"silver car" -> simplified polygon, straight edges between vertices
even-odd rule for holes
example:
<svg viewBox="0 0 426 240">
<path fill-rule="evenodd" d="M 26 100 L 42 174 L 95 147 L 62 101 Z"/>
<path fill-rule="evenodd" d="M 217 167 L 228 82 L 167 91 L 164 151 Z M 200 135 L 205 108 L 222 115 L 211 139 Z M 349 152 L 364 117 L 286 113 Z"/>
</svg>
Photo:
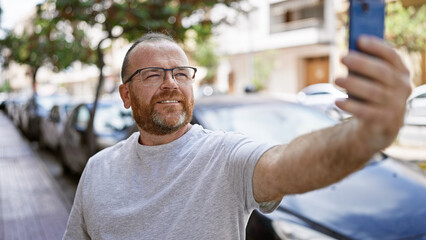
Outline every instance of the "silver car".
<svg viewBox="0 0 426 240">
<path fill-rule="evenodd" d="M 66 119 L 75 105 L 74 103 L 63 103 L 61 104 L 55 104 L 50 110 L 48 116 L 41 119 L 40 126 L 40 144 L 42 147 L 46 147 L 54 151 L 59 151 L 59 141 L 64 129 Z"/>
</svg>

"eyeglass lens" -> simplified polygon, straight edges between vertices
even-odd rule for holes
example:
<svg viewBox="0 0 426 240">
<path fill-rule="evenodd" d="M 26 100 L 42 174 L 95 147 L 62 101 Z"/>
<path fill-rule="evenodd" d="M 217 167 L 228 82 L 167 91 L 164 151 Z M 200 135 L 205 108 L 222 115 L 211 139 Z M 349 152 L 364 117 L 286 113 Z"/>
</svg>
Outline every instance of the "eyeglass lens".
<svg viewBox="0 0 426 240">
<path fill-rule="evenodd" d="M 148 68 L 141 71 L 140 72 L 140 78 L 143 84 L 149 86 L 160 84 L 165 79 L 166 71 L 171 71 L 174 79 L 179 83 L 182 84 L 191 84 L 193 80 L 195 74 L 195 70 L 191 68 L 187 67 L 179 67 L 171 69 L 155 68 Z"/>
</svg>

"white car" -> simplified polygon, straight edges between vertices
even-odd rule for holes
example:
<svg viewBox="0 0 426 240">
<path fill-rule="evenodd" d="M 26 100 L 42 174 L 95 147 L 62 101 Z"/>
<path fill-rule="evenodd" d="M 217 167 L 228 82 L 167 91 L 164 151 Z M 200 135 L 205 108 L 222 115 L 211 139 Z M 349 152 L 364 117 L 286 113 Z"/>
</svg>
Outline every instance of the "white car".
<svg viewBox="0 0 426 240">
<path fill-rule="evenodd" d="M 405 120 L 405 124 L 407 125 L 426 126 L 426 84 L 420 86 L 415 88 L 410 96 L 407 101 L 407 111 Z"/>
<path fill-rule="evenodd" d="M 407 101 L 407 106 L 404 124 L 399 133 L 398 140 L 399 145 L 411 147 L 426 147 L 426 84 L 415 88 L 410 96 Z"/>
<path fill-rule="evenodd" d="M 320 111 L 325 113 L 334 119 L 341 121 L 350 117 L 350 114 L 338 108 L 335 104 L 335 100 L 341 98 L 347 98 L 348 96 L 345 92 L 341 91 L 329 83 L 318 83 L 306 87 L 300 91 L 298 93 L 296 97 L 297 102 L 314 108 Z"/>
</svg>

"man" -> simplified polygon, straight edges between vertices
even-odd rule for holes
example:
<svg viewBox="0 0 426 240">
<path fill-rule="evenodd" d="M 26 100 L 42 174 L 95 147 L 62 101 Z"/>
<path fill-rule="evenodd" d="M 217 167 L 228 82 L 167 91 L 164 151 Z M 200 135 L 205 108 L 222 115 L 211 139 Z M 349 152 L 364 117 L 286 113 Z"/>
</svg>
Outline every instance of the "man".
<svg viewBox="0 0 426 240">
<path fill-rule="evenodd" d="M 396 136 L 403 121 L 406 99 L 410 93 L 409 72 L 396 52 L 380 40 L 368 37 L 359 38 L 359 48 L 373 56 L 357 53 L 349 53 L 342 61 L 350 70 L 359 74 L 335 80 L 337 84 L 362 101 L 350 99 L 337 101 L 336 105 L 356 116 L 353 120 L 297 138 L 288 145 L 271 146 L 253 141 L 234 133 L 212 132 L 190 123 L 194 102 L 191 84 L 197 69 L 190 67 L 185 53 L 170 37 L 151 32 L 141 38 L 129 49 L 123 62 L 122 75 L 123 83 L 119 89 L 125 108 L 131 107 L 139 132 L 114 146 L 98 153 L 90 159 L 80 180 L 64 239 L 244 239 L 245 227 L 251 212 L 257 207 L 264 212 L 273 211 L 282 198 L 289 194 L 301 193 L 326 186 L 339 180 L 358 169 L 375 153 L 389 145 Z"/>
</svg>

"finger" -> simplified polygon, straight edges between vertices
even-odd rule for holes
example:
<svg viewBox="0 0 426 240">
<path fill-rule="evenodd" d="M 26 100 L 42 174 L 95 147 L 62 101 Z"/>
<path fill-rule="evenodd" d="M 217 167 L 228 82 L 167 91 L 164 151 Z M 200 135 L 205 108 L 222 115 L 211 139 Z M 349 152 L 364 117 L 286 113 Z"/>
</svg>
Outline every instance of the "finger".
<svg viewBox="0 0 426 240">
<path fill-rule="evenodd" d="M 360 119 L 362 119 L 366 121 L 377 118 L 376 116 L 380 114 L 382 114 L 382 108 L 378 108 L 373 105 L 358 101 L 350 99 L 337 99 L 335 103 L 339 108 L 345 111 L 350 113 L 354 116 Z"/>
<path fill-rule="evenodd" d="M 385 60 L 395 67 L 404 74 L 409 74 L 409 71 L 398 52 L 391 46 L 381 39 L 373 36 L 365 36 L 365 35 L 358 38 L 357 44 L 360 50 L 364 52 L 378 57 Z"/>
<path fill-rule="evenodd" d="M 347 90 L 348 94 L 356 97 L 368 102 L 375 104 L 384 104 L 388 102 L 390 97 L 386 91 L 383 85 L 376 82 L 370 81 L 366 79 L 359 76 L 351 75 L 346 78 L 340 78 L 336 79 L 335 84 Z"/>
<path fill-rule="evenodd" d="M 342 59 L 342 63 L 347 66 L 350 71 L 357 73 L 364 76 L 378 81 L 386 85 L 394 86 L 397 82 L 396 75 L 399 75 L 399 73 L 394 71 L 394 68 L 388 63 L 384 61 L 377 58 L 372 57 L 362 53 L 355 52 L 351 52 Z"/>
</svg>

